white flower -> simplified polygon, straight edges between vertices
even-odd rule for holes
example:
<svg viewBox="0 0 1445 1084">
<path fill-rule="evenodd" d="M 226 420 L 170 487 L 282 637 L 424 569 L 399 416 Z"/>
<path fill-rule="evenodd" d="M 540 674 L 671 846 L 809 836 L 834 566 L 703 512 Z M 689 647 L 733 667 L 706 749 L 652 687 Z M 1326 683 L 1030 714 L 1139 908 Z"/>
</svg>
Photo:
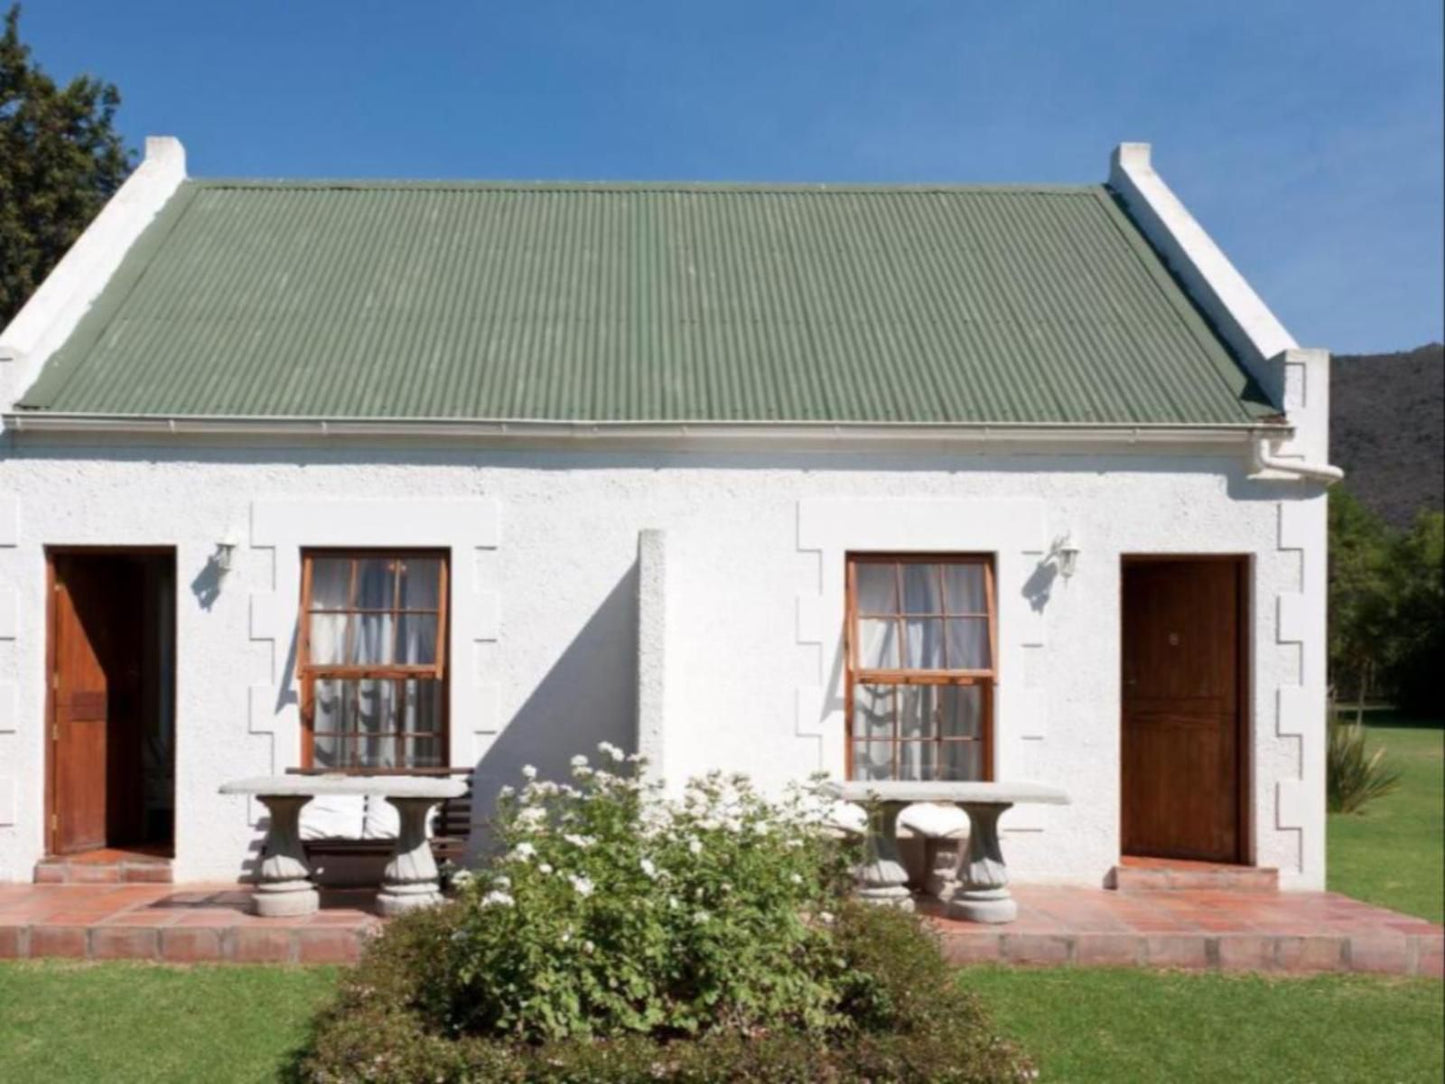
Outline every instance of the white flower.
<svg viewBox="0 0 1445 1084">
<path fill-rule="evenodd" d="M 586 940 L 583 944 L 584 951 L 589 954 L 593 953 L 595 949 L 594 943 L 590 940 Z"/>
<path fill-rule="evenodd" d="M 691 854 L 695 856 L 701 853 L 703 849 L 702 843 L 697 838 L 691 838 L 688 843 L 688 849 Z"/>
<path fill-rule="evenodd" d="M 516 819 L 518 824 L 526 828 L 536 828 L 545 823 L 547 814 L 545 809 L 539 806 L 529 806 L 519 812 Z"/>
<path fill-rule="evenodd" d="M 669 896 L 668 901 L 668 905 L 670 909 L 677 909 L 680 905 L 679 899 L 675 896 Z"/>
<path fill-rule="evenodd" d="M 498 797 L 503 799 L 512 797 L 516 793 L 515 788 L 510 785 L 503 785 L 498 792 Z"/>
<path fill-rule="evenodd" d="M 590 837 L 573 834 L 566 834 L 562 837 L 565 841 L 577 847 L 584 849 L 592 845 L 595 841 Z"/>
<path fill-rule="evenodd" d="M 497 887 L 503 889 L 511 888 L 511 882 L 509 877 L 503 875 L 495 878 L 494 882 Z"/>
<path fill-rule="evenodd" d="M 465 869 L 459 870 L 452 874 L 451 879 L 453 885 L 458 886 L 463 886 L 469 883 L 474 879 L 474 873 L 470 870 Z"/>
<path fill-rule="evenodd" d="M 604 741 L 598 744 L 598 750 L 614 762 L 620 763 L 626 760 L 626 754 L 618 747 L 609 742 Z"/>
<path fill-rule="evenodd" d="M 523 861 L 528 861 L 536 855 L 536 851 L 534 846 L 527 842 L 522 842 L 515 847 L 510 855 L 515 859 Z"/>
<path fill-rule="evenodd" d="M 538 867 L 540 872 L 545 875 L 553 872 L 553 868 L 549 863 L 543 862 Z"/>
<path fill-rule="evenodd" d="M 657 875 L 656 866 L 650 859 L 643 857 L 640 862 L 641 867 L 645 875 L 650 878 L 655 879 Z"/>
<path fill-rule="evenodd" d="M 482 906 L 511 906 L 515 903 L 512 896 L 502 891 L 491 891 L 482 900 Z"/>
<path fill-rule="evenodd" d="M 702 925 L 707 923 L 710 917 L 706 911 L 700 910 L 693 914 L 693 922 L 697 925 Z"/>
<path fill-rule="evenodd" d="M 574 769 L 586 766 L 588 762 L 588 758 L 583 755 L 579 754 L 572 757 L 570 763 Z"/>
<path fill-rule="evenodd" d="M 830 912 L 824 911 L 819 913 L 820 920 L 825 924 L 832 924 L 834 920 L 834 915 Z"/>
<path fill-rule="evenodd" d="M 584 898 L 592 894 L 594 890 L 594 885 L 586 876 L 570 875 L 569 880 L 575 891 Z"/>
<path fill-rule="evenodd" d="M 797 873 L 793 873 L 790 877 L 791 884 L 800 885 L 803 883 L 803 878 Z"/>
<path fill-rule="evenodd" d="M 537 775 L 537 769 L 532 765 L 528 764 L 523 766 L 521 773 L 524 778 L 530 781 L 535 779 Z"/>
</svg>

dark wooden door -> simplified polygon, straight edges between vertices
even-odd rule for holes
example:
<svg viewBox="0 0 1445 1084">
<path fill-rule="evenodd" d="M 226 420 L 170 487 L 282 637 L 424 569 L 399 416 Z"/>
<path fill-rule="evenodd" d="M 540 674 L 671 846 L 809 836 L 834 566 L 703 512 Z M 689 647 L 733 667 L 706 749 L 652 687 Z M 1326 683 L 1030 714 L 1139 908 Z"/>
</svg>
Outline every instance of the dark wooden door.
<svg viewBox="0 0 1445 1084">
<path fill-rule="evenodd" d="M 1241 737 L 1243 563 L 1233 559 L 1145 560 L 1125 561 L 1122 596 L 1122 850 L 1126 854 L 1227 862 L 1243 859 Z"/>
<path fill-rule="evenodd" d="M 64 854 L 138 841 L 144 834 L 143 757 L 139 710 L 145 643 L 140 627 L 144 586 L 132 562 L 117 557 L 85 554 L 56 554 L 53 558 L 53 595 L 51 609 L 52 665 L 51 800 L 53 853 Z"/>
</svg>

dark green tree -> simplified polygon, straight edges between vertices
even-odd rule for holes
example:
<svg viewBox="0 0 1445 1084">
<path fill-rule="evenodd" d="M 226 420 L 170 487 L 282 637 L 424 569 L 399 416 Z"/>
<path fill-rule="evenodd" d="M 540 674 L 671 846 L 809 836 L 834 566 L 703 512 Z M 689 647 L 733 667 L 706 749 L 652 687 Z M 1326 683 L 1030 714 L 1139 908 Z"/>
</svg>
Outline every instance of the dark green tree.
<svg viewBox="0 0 1445 1084">
<path fill-rule="evenodd" d="M 1395 647 L 1388 678 L 1397 706 L 1412 714 L 1437 718 L 1445 707 L 1445 682 L 1441 678 L 1441 660 L 1445 658 L 1445 515 L 1437 511 L 1421 511 L 1409 531 L 1400 535 L 1392 550 L 1391 563 Z"/>
<path fill-rule="evenodd" d="M 1358 719 L 1381 671 L 1392 663 L 1393 596 L 1390 557 L 1393 539 L 1388 526 L 1342 487 L 1335 487 L 1329 494 L 1329 552 L 1328 631 L 1330 679 L 1334 695 L 1356 699 Z"/>
<path fill-rule="evenodd" d="M 20 5 L 14 4 L 5 15 L 0 44 L 0 328 L 8 322 L 122 182 L 131 168 L 131 155 L 113 124 L 120 97 L 114 85 L 83 74 L 61 88 L 37 66 L 19 35 Z"/>
</svg>

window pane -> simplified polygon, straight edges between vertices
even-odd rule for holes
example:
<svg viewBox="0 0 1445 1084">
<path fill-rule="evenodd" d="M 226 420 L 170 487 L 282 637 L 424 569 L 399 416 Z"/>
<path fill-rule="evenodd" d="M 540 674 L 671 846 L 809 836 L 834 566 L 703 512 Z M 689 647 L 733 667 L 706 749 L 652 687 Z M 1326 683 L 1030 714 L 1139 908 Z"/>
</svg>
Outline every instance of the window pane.
<svg viewBox="0 0 1445 1084">
<path fill-rule="evenodd" d="M 897 568 L 896 564 L 864 563 L 855 564 L 855 584 L 857 609 L 859 613 L 898 613 L 897 582 Z"/>
<path fill-rule="evenodd" d="M 899 745 L 896 779 L 914 782 L 935 779 L 934 759 L 937 742 L 905 742 Z"/>
<path fill-rule="evenodd" d="M 939 566 L 932 564 L 904 563 L 903 568 L 904 592 L 904 612 L 916 614 L 936 614 L 942 612 L 942 604 Z"/>
<path fill-rule="evenodd" d="M 941 778 L 950 782 L 969 781 L 977 781 L 983 779 L 982 746 L 981 742 L 963 741 L 951 741 L 939 743 L 941 761 Z"/>
<path fill-rule="evenodd" d="M 957 737 L 982 737 L 983 689 L 978 686 L 938 686 L 938 724 L 937 735 L 944 738 Z"/>
<path fill-rule="evenodd" d="M 354 724 L 346 728 L 367 735 L 393 733 L 399 728 L 396 713 L 395 681 L 381 679 L 361 679 L 353 683 L 355 687 L 355 698 L 348 703 L 354 703 L 356 715 Z"/>
<path fill-rule="evenodd" d="M 343 766 L 342 754 L 340 749 L 341 739 L 338 735 L 317 733 L 315 737 L 313 752 L 313 767 L 330 770 L 339 768 Z"/>
<path fill-rule="evenodd" d="M 891 753 L 891 744 L 883 742 L 854 742 L 853 778 L 860 780 L 887 780 L 892 778 Z"/>
<path fill-rule="evenodd" d="M 945 669 L 944 622 L 940 619 L 908 618 L 905 622 L 907 640 L 904 662 L 905 667 L 913 669 Z"/>
<path fill-rule="evenodd" d="M 309 663 L 323 665 L 340 664 L 343 660 L 348 617 L 343 614 L 310 614 L 309 618 Z"/>
<path fill-rule="evenodd" d="M 405 747 L 407 759 L 405 766 L 413 768 L 442 767 L 444 763 L 441 752 L 441 740 L 437 737 L 406 738 Z"/>
<path fill-rule="evenodd" d="M 358 560 L 356 607 L 362 609 L 383 609 L 392 608 L 394 604 L 394 568 L 398 562 L 385 558 L 366 558 Z"/>
<path fill-rule="evenodd" d="M 313 687 L 313 729 L 317 731 L 328 731 L 333 732 L 343 730 L 342 695 L 341 682 L 333 680 L 317 680 Z"/>
<path fill-rule="evenodd" d="M 936 733 L 935 716 L 939 686 L 923 685 L 907 685 L 899 687 L 899 738 L 915 740 L 934 737 Z"/>
<path fill-rule="evenodd" d="M 403 615 L 399 618 L 398 661 L 406 664 L 431 665 L 435 663 L 436 653 L 438 618 L 434 615 Z"/>
<path fill-rule="evenodd" d="M 897 669 L 900 664 L 898 637 L 898 622 L 894 619 L 859 619 L 859 635 L 858 665 L 865 669 Z"/>
<path fill-rule="evenodd" d="M 441 696 L 442 686 L 440 682 L 428 680 L 407 680 L 405 684 L 405 698 L 400 729 L 409 732 L 440 732 L 442 728 L 442 703 Z"/>
<path fill-rule="evenodd" d="M 402 564 L 401 608 L 415 610 L 438 610 L 441 561 L 433 558 L 408 558 Z"/>
<path fill-rule="evenodd" d="M 351 561 L 344 558 L 314 558 L 311 564 L 311 605 L 313 609 L 336 610 L 347 608 Z"/>
<path fill-rule="evenodd" d="M 859 738 L 888 739 L 892 737 L 895 687 L 886 685 L 860 685 L 854 689 L 854 735 Z"/>
<path fill-rule="evenodd" d="M 985 614 L 987 610 L 984 569 L 981 564 L 948 564 L 944 568 L 945 595 L 948 612 L 952 614 Z"/>
<path fill-rule="evenodd" d="M 991 668 L 987 618 L 965 618 L 948 620 L 948 650 L 949 664 L 952 669 L 987 670 Z"/>
<path fill-rule="evenodd" d="M 393 644 L 394 618 L 391 613 L 379 614 L 360 614 L 352 616 L 354 632 L 349 663 L 353 665 L 377 665 L 388 664 L 393 661 Z"/>
</svg>

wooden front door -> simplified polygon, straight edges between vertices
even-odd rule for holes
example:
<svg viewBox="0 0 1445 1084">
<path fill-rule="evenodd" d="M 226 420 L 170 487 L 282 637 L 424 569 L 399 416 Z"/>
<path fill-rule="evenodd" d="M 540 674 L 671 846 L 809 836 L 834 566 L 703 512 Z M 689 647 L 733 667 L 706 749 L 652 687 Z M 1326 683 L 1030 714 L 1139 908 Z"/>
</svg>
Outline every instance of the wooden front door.
<svg viewBox="0 0 1445 1084">
<path fill-rule="evenodd" d="M 1122 592 L 1122 849 L 1124 854 L 1238 863 L 1245 858 L 1241 807 L 1244 790 L 1242 729 L 1245 589 L 1245 562 L 1235 558 L 1125 559 Z"/>
<path fill-rule="evenodd" d="M 145 585 L 131 562 L 113 556 L 77 553 L 52 554 L 51 643 L 51 853 L 65 854 L 140 841 L 144 834 L 143 754 L 140 708 L 146 642 L 141 630 Z"/>
</svg>

